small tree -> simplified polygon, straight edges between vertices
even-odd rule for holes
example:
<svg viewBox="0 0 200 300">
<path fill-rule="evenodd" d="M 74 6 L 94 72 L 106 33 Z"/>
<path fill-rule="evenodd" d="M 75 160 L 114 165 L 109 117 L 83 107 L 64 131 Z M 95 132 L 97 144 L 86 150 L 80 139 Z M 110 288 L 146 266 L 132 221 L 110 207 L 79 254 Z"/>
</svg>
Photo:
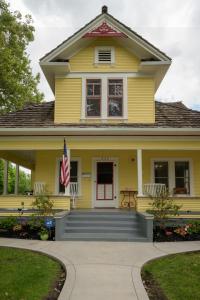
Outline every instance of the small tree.
<svg viewBox="0 0 200 300">
<path fill-rule="evenodd" d="M 151 201 L 153 202 L 149 203 L 151 206 L 151 210 L 150 208 L 149 212 L 154 215 L 154 220 L 159 222 L 161 226 L 165 227 L 164 226 L 166 221 L 169 217 L 170 216 L 175 216 L 179 214 L 179 212 L 180 208 L 182 207 L 176 204 L 175 203 L 173 198 L 169 197 L 169 193 L 166 189 L 165 191 L 155 193 L 157 194 L 149 197 L 153 200 Z"/>
</svg>

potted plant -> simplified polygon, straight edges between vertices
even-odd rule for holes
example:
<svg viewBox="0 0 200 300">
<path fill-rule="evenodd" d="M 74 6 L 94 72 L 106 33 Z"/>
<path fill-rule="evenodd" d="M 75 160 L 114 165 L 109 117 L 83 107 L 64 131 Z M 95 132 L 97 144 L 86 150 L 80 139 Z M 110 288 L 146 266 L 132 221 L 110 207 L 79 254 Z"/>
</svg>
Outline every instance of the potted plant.
<svg viewBox="0 0 200 300">
<path fill-rule="evenodd" d="M 49 234 L 47 229 L 43 227 L 42 227 L 39 233 L 41 241 L 42 240 L 48 240 Z"/>
</svg>

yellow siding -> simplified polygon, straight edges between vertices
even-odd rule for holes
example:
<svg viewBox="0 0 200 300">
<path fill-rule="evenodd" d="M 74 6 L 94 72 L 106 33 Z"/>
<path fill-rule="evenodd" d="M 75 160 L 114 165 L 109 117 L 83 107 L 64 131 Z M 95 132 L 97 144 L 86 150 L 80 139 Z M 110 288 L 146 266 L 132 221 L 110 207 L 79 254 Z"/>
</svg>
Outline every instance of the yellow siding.
<svg viewBox="0 0 200 300">
<path fill-rule="evenodd" d="M 176 204 L 181 206 L 180 210 L 183 211 L 187 211 L 200 212 L 200 197 L 196 197 L 186 198 L 182 197 L 178 197 L 174 198 Z M 148 197 L 144 197 L 142 198 L 137 198 L 137 210 L 143 212 L 151 208 L 151 204 L 152 200 L 151 201 Z M 188 214 L 184 216 L 190 217 L 192 216 Z"/>
<path fill-rule="evenodd" d="M 36 154 L 36 160 L 35 177 L 35 181 L 44 182 L 46 185 L 47 190 L 50 194 L 54 194 L 56 193 L 55 188 L 55 175 L 57 172 L 57 159 L 62 156 L 62 151 L 37 151 Z"/>
<path fill-rule="evenodd" d="M 55 123 L 69 123 L 80 122 L 81 104 L 81 99 L 82 91 L 81 93 L 82 84 L 82 80 L 79 78 L 70 78 L 64 79 L 58 78 L 60 79 L 55 79 L 55 95 L 56 99 L 55 104 L 55 118 L 54 116 Z"/>
<path fill-rule="evenodd" d="M 154 79 L 152 78 L 128 78 L 128 122 L 135 123 L 154 123 L 155 121 L 155 112 L 154 91 Z"/>
<path fill-rule="evenodd" d="M 137 72 L 139 64 L 139 59 L 124 48 L 119 45 L 116 41 L 110 38 L 102 39 L 97 39 L 97 40 L 89 46 L 81 50 L 75 55 L 70 59 L 70 67 L 72 72 L 76 71 L 81 72 L 127 72 Z M 110 46 L 114 47 L 115 51 L 115 62 L 113 65 L 105 64 L 97 64 L 99 65 L 94 64 L 95 48 L 95 47 L 99 46 Z"/>
<path fill-rule="evenodd" d="M 76 149 L 85 149 L 89 150 L 94 149 L 102 149 L 129 150 L 138 149 L 151 150 L 149 149 L 165 150 L 165 156 L 168 152 L 168 150 L 172 150 L 179 149 L 180 153 L 184 150 L 190 149 L 191 150 L 200 150 L 200 141 L 190 140 L 182 140 L 182 138 L 175 140 L 176 139 L 171 140 L 161 141 L 151 140 L 150 138 L 147 140 L 141 140 L 141 138 L 135 139 L 133 141 L 132 137 L 102 137 L 86 137 L 82 138 L 78 137 L 72 137 L 68 136 L 67 141 L 68 147 L 73 150 Z M 21 138 L 21 139 L 17 141 L 12 137 L 8 139 L 0 138 L 0 150 L 61 150 L 63 147 L 63 137 L 60 137 L 60 139 L 53 140 L 42 138 L 31 140 Z"/>
<path fill-rule="evenodd" d="M 33 196 L 11 196 L 7 195 L 9 196 L 1 196 L 0 199 L 0 210 L 1 208 L 14 209 L 20 208 L 22 207 L 21 203 L 24 202 L 24 208 L 27 209 L 32 209 L 32 204 L 35 199 L 35 197 Z M 70 201 L 69 197 L 57 196 L 50 196 L 50 199 L 53 200 L 54 204 L 54 209 L 70 210 Z M 0 216 L 9 215 L 19 215 L 19 213 L 11 212 L 9 212 L 9 213 L 5 211 L 0 213 Z M 23 215 L 30 215 L 33 213 L 27 213 L 25 211 Z"/>
</svg>

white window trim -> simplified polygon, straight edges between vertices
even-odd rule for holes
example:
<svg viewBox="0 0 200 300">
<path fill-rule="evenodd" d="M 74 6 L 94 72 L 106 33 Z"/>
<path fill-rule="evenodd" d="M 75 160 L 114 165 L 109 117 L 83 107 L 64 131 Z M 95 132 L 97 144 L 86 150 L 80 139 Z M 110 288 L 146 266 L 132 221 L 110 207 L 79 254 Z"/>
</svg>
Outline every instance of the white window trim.
<svg viewBox="0 0 200 300">
<path fill-rule="evenodd" d="M 56 167 L 55 185 L 55 194 L 61 196 L 66 194 L 63 193 L 59 193 L 59 179 L 60 175 L 59 173 L 60 169 L 59 166 L 60 168 L 60 163 L 62 160 L 62 158 L 60 157 L 55 160 L 57 160 Z M 79 157 L 71 157 L 70 161 L 77 161 L 78 163 L 78 197 L 81 197 L 82 193 L 81 188 L 81 158 Z"/>
<path fill-rule="evenodd" d="M 128 120 L 128 107 L 127 86 L 127 75 L 122 74 L 122 76 L 117 75 L 108 73 L 106 74 L 90 74 L 82 76 L 82 101 L 81 116 L 81 120 L 95 120 L 93 119 L 105 121 L 112 120 Z M 99 117 L 94 116 L 94 117 L 89 116 L 91 117 L 86 116 L 86 80 L 89 79 L 95 79 L 93 78 L 100 79 L 101 79 L 101 85 L 102 83 L 101 90 L 101 116 Z M 111 79 L 122 79 L 123 81 L 123 116 L 111 117 L 108 116 L 108 80 Z"/>
<path fill-rule="evenodd" d="M 115 62 L 115 51 L 114 47 L 110 46 L 97 46 L 99 47 L 95 47 L 94 63 L 94 64 L 98 65 L 99 64 L 114 64 Z M 99 61 L 98 58 L 98 54 L 99 50 L 111 50 L 111 62 Z"/>
<path fill-rule="evenodd" d="M 156 183 L 155 182 L 154 163 L 158 161 L 168 162 L 168 171 L 169 187 L 169 191 L 171 195 L 173 190 L 173 189 L 175 186 L 175 170 L 174 165 L 175 161 L 188 161 L 189 163 L 189 167 L 190 185 L 190 194 L 182 194 L 178 195 L 178 194 L 173 195 L 173 197 L 194 197 L 193 180 L 193 162 L 192 158 L 184 158 L 186 157 L 180 158 L 175 158 L 157 157 L 159 158 L 155 158 L 151 159 L 151 182 L 154 183 Z"/>
</svg>

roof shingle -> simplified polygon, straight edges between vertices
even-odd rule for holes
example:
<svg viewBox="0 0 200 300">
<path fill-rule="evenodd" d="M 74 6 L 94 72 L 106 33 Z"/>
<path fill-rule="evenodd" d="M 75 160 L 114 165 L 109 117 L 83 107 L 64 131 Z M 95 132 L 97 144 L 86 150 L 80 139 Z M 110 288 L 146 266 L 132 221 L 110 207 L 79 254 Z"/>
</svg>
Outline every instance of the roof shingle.
<svg viewBox="0 0 200 300">
<path fill-rule="evenodd" d="M 165 103 L 156 101 L 156 121 L 154 124 L 146 123 L 130 123 L 100 124 L 92 123 L 94 124 L 67 123 L 66 119 L 66 123 L 56 124 L 54 122 L 54 101 L 49 102 L 45 102 L 40 104 L 31 105 L 21 110 L 15 112 L 0 116 L 0 128 L 31 128 L 72 127 L 79 127 L 84 128 L 91 127 L 100 127 L 98 128 L 108 127 L 149 128 L 200 128 L 200 111 L 196 111 L 188 108 L 181 102 L 171 102 Z"/>
</svg>

